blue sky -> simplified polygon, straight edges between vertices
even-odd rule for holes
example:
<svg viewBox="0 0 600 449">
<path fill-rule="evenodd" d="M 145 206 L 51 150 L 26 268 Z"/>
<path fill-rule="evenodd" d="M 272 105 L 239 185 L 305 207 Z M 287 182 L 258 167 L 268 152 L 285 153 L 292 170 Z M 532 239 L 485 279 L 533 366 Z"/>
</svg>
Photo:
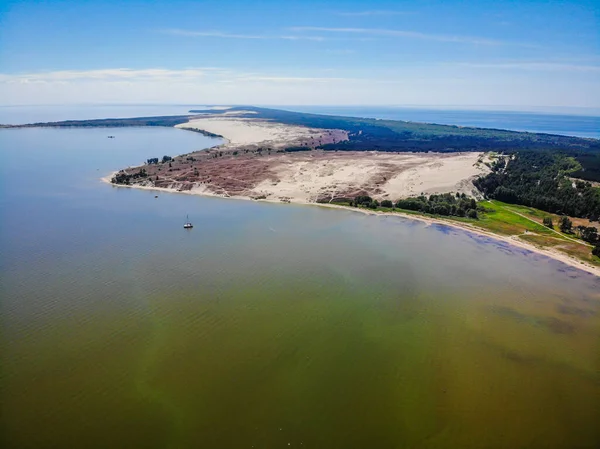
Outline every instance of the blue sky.
<svg viewBox="0 0 600 449">
<path fill-rule="evenodd" d="M 349 104 L 422 105 L 534 108 L 541 107 L 581 107 L 600 108 L 600 1 L 332 1 L 328 2 L 296 1 L 13 1 L 0 1 L 0 104 L 104 103 Z"/>
</svg>

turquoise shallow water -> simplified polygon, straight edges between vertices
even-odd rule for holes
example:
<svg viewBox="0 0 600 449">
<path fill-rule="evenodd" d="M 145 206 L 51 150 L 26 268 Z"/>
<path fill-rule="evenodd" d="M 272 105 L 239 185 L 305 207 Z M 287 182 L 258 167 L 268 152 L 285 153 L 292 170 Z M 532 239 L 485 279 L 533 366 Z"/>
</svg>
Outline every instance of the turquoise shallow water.
<svg viewBox="0 0 600 449">
<path fill-rule="evenodd" d="M 600 280 L 539 255 L 461 231 L 393 217 L 373 217 L 347 211 L 159 193 L 109 186 L 98 179 L 111 171 L 153 157 L 182 153 L 219 143 L 192 132 L 164 128 L 119 129 L 39 129 L 1 130 L 0 255 L 0 350 L 3 354 L 0 425 L 3 447 L 212 447 L 432 447 L 517 447 L 548 448 L 593 447 L 600 439 Z M 190 233 L 181 228 L 187 213 L 196 226 Z"/>
</svg>

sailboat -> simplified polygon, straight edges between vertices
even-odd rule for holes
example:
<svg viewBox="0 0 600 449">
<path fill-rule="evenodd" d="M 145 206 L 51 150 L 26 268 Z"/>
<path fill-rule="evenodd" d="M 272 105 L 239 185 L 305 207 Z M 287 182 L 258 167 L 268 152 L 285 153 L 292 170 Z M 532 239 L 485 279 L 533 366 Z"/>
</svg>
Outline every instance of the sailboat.
<svg viewBox="0 0 600 449">
<path fill-rule="evenodd" d="M 189 216 L 190 215 L 186 216 L 186 221 L 183 226 L 185 230 L 186 229 L 190 229 L 193 228 L 193 224 L 189 221 Z"/>
</svg>

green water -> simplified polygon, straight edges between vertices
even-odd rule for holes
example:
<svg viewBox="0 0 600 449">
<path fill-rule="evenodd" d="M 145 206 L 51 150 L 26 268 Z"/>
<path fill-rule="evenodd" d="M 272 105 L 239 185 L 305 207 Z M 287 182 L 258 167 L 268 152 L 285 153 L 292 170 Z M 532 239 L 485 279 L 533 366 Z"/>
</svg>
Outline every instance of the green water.
<svg viewBox="0 0 600 449">
<path fill-rule="evenodd" d="M 595 448 L 600 439 L 600 280 L 544 257 L 466 233 L 391 217 L 372 217 L 345 211 L 177 195 L 115 188 L 97 181 L 106 172 L 151 157 L 184 152 L 211 144 L 205 137 L 173 129 L 39 130 L 0 131 L 0 146 L 3 150 L 0 243 L 1 394 L 0 435 L 3 448 L 97 447 L 152 448 Z M 181 228 L 187 213 L 196 226 L 189 232 Z"/>
</svg>

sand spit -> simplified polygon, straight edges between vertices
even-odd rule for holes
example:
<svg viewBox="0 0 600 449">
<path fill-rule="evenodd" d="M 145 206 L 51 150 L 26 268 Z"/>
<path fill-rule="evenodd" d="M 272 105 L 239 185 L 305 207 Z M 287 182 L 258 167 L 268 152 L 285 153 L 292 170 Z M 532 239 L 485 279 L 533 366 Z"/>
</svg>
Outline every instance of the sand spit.
<svg viewBox="0 0 600 449">
<path fill-rule="evenodd" d="M 182 190 L 206 191 L 223 196 L 247 197 L 292 202 L 331 202 L 337 199 L 353 197 L 360 194 L 367 194 L 378 199 L 396 199 L 423 194 L 454 192 L 476 194 L 472 181 L 476 176 L 487 173 L 489 169 L 483 162 L 485 158 L 484 153 L 399 153 L 328 151 L 314 150 L 319 145 L 347 140 L 347 133 L 343 131 L 292 126 L 261 119 L 233 117 L 214 114 L 200 118 L 176 126 L 183 129 L 200 130 L 224 136 L 228 142 L 220 147 L 176 157 L 168 164 L 148 165 L 143 167 L 148 174 L 147 178 L 134 181 L 138 184 Z M 125 174 L 134 174 L 140 167 L 124 171 Z M 284 151 L 293 147 L 311 151 Z"/>
<path fill-rule="evenodd" d="M 375 198 L 396 200 L 414 195 L 451 192 L 463 192 L 471 195 L 478 194 L 472 183 L 474 178 L 489 171 L 484 153 L 400 153 L 325 151 L 313 149 L 318 145 L 348 139 L 345 131 L 316 129 L 294 126 L 258 119 L 210 115 L 176 126 L 185 129 L 201 130 L 224 136 L 229 142 L 220 146 L 176 157 L 164 163 L 145 165 L 116 172 L 102 179 L 109 183 L 116 174 L 134 175 L 143 169 L 148 176 L 134 178 L 127 187 L 249 200 L 318 205 L 328 207 L 343 208 L 357 212 L 382 215 L 382 213 L 328 204 L 336 199 L 351 198 L 359 194 L 367 194 Z M 387 215 L 422 221 L 429 224 L 441 224 L 462 229 L 544 255 L 599 276 L 600 269 L 552 249 L 540 248 L 515 236 L 507 237 L 495 234 L 468 224 L 400 213 L 392 213 Z M 308 151 L 286 152 L 289 147 L 304 147 Z"/>
</svg>

